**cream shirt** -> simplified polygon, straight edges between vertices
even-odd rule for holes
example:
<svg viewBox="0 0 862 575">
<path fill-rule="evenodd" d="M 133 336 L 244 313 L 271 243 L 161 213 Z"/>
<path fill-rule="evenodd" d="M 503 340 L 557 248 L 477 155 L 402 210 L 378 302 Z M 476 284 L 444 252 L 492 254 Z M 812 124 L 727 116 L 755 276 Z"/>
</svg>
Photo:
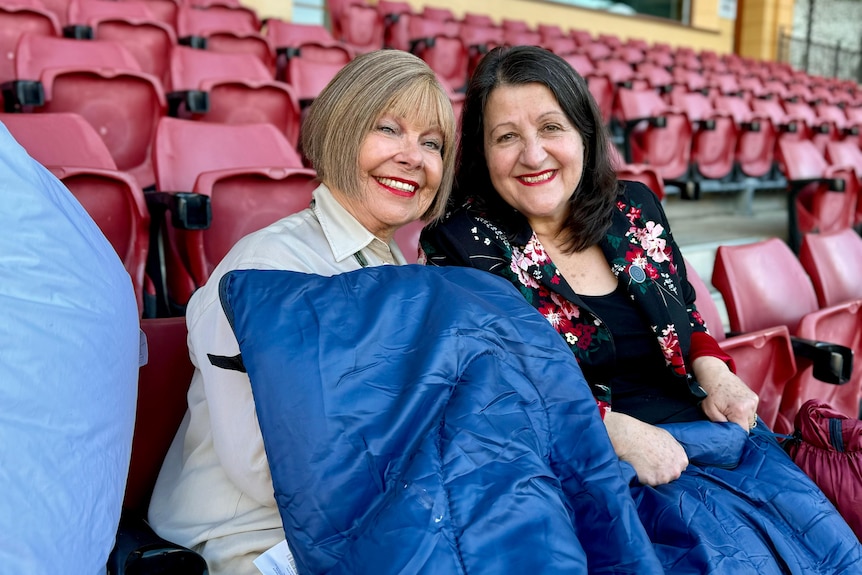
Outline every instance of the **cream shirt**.
<svg viewBox="0 0 862 575">
<path fill-rule="evenodd" d="M 337 202 L 324 184 L 314 190 L 312 206 L 241 239 L 216 268 L 207 283 L 193 295 L 187 307 L 188 343 L 191 360 L 196 367 L 188 394 L 188 410 L 165 459 L 149 506 L 149 521 L 159 536 L 198 551 L 207 560 L 211 575 L 255 575 L 259 573 L 251 561 L 284 538 L 249 381 L 247 374 L 213 367 L 205 354 L 232 356 L 239 353 L 238 344 L 220 304 L 218 289 L 219 281 L 226 272 L 236 269 L 283 269 L 329 276 L 361 268 L 357 252 L 370 266 L 407 263 L 393 240 L 388 245 L 370 233 Z"/>
</svg>

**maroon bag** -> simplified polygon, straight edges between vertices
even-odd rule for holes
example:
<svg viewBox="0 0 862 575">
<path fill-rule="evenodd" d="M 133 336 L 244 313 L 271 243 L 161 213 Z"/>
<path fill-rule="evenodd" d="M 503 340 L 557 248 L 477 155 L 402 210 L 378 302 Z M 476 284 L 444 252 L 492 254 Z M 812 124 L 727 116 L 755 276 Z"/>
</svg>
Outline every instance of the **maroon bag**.
<svg viewBox="0 0 862 575">
<path fill-rule="evenodd" d="M 813 480 L 836 507 L 860 540 L 862 540 L 862 421 L 850 418 L 832 409 L 829 405 L 818 400 L 808 400 L 800 409 L 795 419 L 795 433 L 787 450 L 794 462 Z"/>
</svg>

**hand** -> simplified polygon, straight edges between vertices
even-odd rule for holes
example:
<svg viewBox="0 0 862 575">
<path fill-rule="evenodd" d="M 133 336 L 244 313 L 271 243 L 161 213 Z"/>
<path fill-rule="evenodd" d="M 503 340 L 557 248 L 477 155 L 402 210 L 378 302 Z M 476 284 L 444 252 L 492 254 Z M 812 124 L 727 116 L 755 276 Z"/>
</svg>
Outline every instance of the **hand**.
<svg viewBox="0 0 862 575">
<path fill-rule="evenodd" d="M 615 451 L 620 458 L 633 466 L 641 483 L 646 485 L 657 486 L 678 479 L 689 463 L 688 458 L 682 446 L 665 430 L 638 420 L 630 416 L 612 411 L 605 416 L 604 422 Z"/>
<path fill-rule="evenodd" d="M 708 394 L 701 404 L 702 410 L 711 421 L 718 422 L 730 421 L 736 423 L 748 432 L 755 426 L 759 398 L 740 378 L 733 374 L 723 361 L 714 357 L 705 356 L 694 360 L 693 365 L 694 374 L 698 382 Z"/>
</svg>

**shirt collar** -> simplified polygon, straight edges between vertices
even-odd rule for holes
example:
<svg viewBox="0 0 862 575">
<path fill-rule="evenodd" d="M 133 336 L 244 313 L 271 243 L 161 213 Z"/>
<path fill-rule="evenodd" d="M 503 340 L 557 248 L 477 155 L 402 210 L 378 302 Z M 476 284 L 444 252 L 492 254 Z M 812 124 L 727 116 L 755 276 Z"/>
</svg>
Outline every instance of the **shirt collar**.
<svg viewBox="0 0 862 575">
<path fill-rule="evenodd" d="M 313 192 L 313 209 L 332 252 L 336 262 L 341 262 L 373 244 L 372 249 L 376 253 L 391 251 L 395 260 L 403 259 L 399 252 L 395 254 L 397 248 L 387 245 L 371 233 L 348 212 L 333 196 L 331 191 L 324 184 L 320 184 Z"/>
</svg>

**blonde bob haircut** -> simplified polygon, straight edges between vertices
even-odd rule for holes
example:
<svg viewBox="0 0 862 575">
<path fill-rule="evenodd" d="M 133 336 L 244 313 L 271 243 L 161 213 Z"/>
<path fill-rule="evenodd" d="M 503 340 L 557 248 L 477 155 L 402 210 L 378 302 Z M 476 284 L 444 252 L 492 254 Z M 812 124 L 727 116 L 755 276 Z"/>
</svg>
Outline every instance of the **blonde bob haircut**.
<svg viewBox="0 0 862 575">
<path fill-rule="evenodd" d="M 304 154 L 309 160 L 323 183 L 349 196 L 355 197 L 360 194 L 359 151 L 366 137 L 375 127 L 377 121 L 385 114 L 407 119 L 440 131 L 443 137 L 442 148 L 442 176 L 439 188 L 433 202 L 421 217 L 424 222 L 443 216 L 452 186 L 456 148 L 454 112 L 447 95 L 429 66 L 419 58 L 407 52 L 396 50 L 380 50 L 359 56 L 344 67 L 314 100 L 303 125 L 302 145 Z"/>
</svg>

